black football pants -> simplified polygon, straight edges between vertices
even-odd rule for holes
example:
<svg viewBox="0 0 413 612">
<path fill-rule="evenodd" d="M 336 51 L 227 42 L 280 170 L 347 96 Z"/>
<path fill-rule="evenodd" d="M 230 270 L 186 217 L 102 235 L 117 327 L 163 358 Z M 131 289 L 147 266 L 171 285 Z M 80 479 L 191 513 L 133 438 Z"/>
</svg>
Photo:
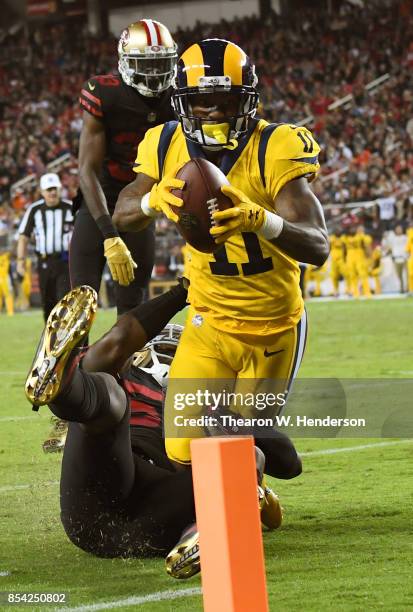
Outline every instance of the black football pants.
<svg viewBox="0 0 413 612">
<path fill-rule="evenodd" d="M 38 270 L 39 286 L 44 319 L 46 321 L 51 311 L 56 304 L 70 289 L 69 267 L 68 262 L 63 260 L 59 255 L 44 258 L 38 257 Z"/>
<path fill-rule="evenodd" d="M 92 287 L 99 293 L 102 274 L 106 260 L 104 256 L 103 237 L 93 218 L 83 204 L 76 215 L 75 224 L 70 246 L 70 279 L 72 288 L 85 284 Z M 115 282 L 116 301 L 118 316 L 130 310 L 141 302 L 150 279 L 154 262 L 155 237 L 153 223 L 140 232 L 128 232 L 121 235 L 129 249 L 133 258 L 138 266 L 135 270 L 135 279 L 129 286 L 124 287 Z"/>
<path fill-rule="evenodd" d="M 143 557 L 164 555 L 176 544 L 185 528 L 195 519 L 191 470 L 177 471 L 160 467 L 146 458 L 132 452 L 128 407 L 122 421 L 104 434 L 89 434 L 79 422 L 69 422 L 69 429 L 63 457 L 60 490 L 62 523 L 69 538 L 75 545 L 88 552 L 101 557 Z M 81 410 L 85 415 L 92 414 L 97 405 L 101 417 L 109 405 L 112 384 L 123 392 L 114 378 L 108 383 L 109 375 L 104 379 L 98 374 L 91 374 L 77 370 L 76 376 L 82 376 L 82 406 L 73 405 L 74 412 Z M 56 416 L 68 418 L 71 400 L 70 391 L 63 399 L 50 406 Z M 154 457 L 158 454 L 163 441 L 159 435 L 154 435 Z M 76 402 L 81 397 L 77 391 Z M 146 445 L 149 439 L 145 436 Z M 79 391 L 78 378 L 76 382 Z"/>
</svg>

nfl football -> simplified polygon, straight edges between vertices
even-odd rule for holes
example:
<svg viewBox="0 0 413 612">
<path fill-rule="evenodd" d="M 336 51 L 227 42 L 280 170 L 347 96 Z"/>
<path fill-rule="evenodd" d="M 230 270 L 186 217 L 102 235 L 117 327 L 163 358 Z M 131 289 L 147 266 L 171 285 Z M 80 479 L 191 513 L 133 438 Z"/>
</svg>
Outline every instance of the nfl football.
<svg viewBox="0 0 413 612">
<path fill-rule="evenodd" d="M 184 203 L 182 207 L 170 206 L 179 217 L 177 224 L 179 230 L 184 239 L 196 249 L 202 252 L 212 253 L 221 246 L 216 244 L 209 231 L 213 225 L 212 213 L 219 210 L 224 210 L 233 206 L 232 201 L 220 191 L 220 187 L 230 184 L 226 177 L 220 169 L 210 162 L 203 158 L 195 158 L 186 163 L 177 173 L 176 178 L 186 181 L 183 189 L 174 189 L 170 192 L 182 199 Z"/>
</svg>

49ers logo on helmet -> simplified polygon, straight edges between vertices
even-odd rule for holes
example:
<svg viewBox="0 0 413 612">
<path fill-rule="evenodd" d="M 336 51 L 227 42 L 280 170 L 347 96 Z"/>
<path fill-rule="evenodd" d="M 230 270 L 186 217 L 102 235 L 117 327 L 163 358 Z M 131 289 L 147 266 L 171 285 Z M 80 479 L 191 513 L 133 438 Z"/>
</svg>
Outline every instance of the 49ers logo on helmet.
<svg viewBox="0 0 413 612">
<path fill-rule="evenodd" d="M 128 28 L 124 30 L 123 31 L 120 38 L 120 43 L 123 49 L 126 47 L 129 41 L 130 35 L 129 29 Z"/>
</svg>

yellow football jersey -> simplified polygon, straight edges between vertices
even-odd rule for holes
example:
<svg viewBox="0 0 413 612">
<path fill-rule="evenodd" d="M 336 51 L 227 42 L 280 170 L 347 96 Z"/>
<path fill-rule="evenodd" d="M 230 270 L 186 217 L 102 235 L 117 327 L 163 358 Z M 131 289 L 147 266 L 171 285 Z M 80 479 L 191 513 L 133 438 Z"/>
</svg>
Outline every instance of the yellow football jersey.
<svg viewBox="0 0 413 612">
<path fill-rule="evenodd" d="M 412 258 L 413 256 L 413 228 L 409 228 L 407 234 L 407 238 L 408 238 L 406 246 L 406 250 Z"/>
<path fill-rule="evenodd" d="M 329 237 L 331 249 L 331 258 L 334 262 L 344 258 L 344 247 L 345 241 L 343 236 L 337 236 L 333 234 Z"/>
<path fill-rule="evenodd" d="M 10 254 L 9 252 L 5 252 L 1 254 L 0 255 L 0 276 L 7 276 L 9 272 L 10 264 Z"/>
<path fill-rule="evenodd" d="M 190 264 L 190 279 L 189 302 L 207 317 L 211 325 L 235 333 L 270 335 L 297 324 L 303 311 L 303 301 L 299 285 L 299 264 L 268 241 L 251 232 L 234 235 L 214 254 L 202 253 L 188 245 Z M 244 192 L 246 196 L 269 211 L 275 212 L 274 199 L 285 184 L 292 179 L 305 176 L 312 178 L 319 168 L 318 155 L 320 148 L 306 128 L 285 124 L 269 124 L 263 120 L 252 120 L 247 134 L 241 139 L 236 150 L 225 150 L 220 167 L 232 185 Z M 143 173 L 158 181 L 178 165 L 197 157 L 206 157 L 201 146 L 186 139 L 178 122 L 170 122 L 148 130 L 138 149 L 135 171 Z"/>
<path fill-rule="evenodd" d="M 354 237 L 357 238 L 356 244 L 356 248 L 358 256 L 361 257 L 367 257 L 368 253 L 367 248 L 368 250 L 372 243 L 372 239 L 371 236 L 363 233 L 364 234 L 358 234 Z"/>
<path fill-rule="evenodd" d="M 358 237 L 355 235 L 347 235 L 343 237 L 347 255 L 350 255 L 355 254 L 354 253 L 357 248 L 358 241 Z"/>
<path fill-rule="evenodd" d="M 366 256 L 366 252 L 365 249 L 371 245 L 372 240 L 370 236 L 365 234 L 356 234 L 354 235 L 349 235 L 344 237 L 344 242 L 346 249 L 347 257 L 351 258 L 362 258 Z"/>
</svg>

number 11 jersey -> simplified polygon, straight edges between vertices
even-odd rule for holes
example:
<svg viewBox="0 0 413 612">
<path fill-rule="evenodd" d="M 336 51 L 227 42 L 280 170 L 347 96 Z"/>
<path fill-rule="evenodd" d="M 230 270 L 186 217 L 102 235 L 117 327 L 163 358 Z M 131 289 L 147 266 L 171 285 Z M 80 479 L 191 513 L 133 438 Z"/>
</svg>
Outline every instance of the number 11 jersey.
<svg viewBox="0 0 413 612">
<path fill-rule="evenodd" d="M 270 242 L 253 233 L 247 232 L 234 235 L 214 254 L 201 253 L 188 244 L 190 279 L 189 301 L 214 327 L 234 333 L 269 336 L 296 325 L 301 317 L 304 305 L 299 285 L 299 264 Z M 219 167 L 226 175 L 231 185 L 238 188 L 251 200 L 271 212 L 277 212 L 274 201 L 277 195 L 287 182 L 300 177 L 312 180 L 319 169 L 318 156 L 320 149 L 307 128 L 286 124 L 269 124 L 265 121 L 254 119 L 250 123 L 247 133 L 239 139 L 237 148 L 225 151 Z M 159 181 L 179 164 L 197 157 L 206 157 L 202 147 L 186 139 L 178 122 L 172 121 L 149 130 L 140 144 L 134 169 Z"/>
</svg>

